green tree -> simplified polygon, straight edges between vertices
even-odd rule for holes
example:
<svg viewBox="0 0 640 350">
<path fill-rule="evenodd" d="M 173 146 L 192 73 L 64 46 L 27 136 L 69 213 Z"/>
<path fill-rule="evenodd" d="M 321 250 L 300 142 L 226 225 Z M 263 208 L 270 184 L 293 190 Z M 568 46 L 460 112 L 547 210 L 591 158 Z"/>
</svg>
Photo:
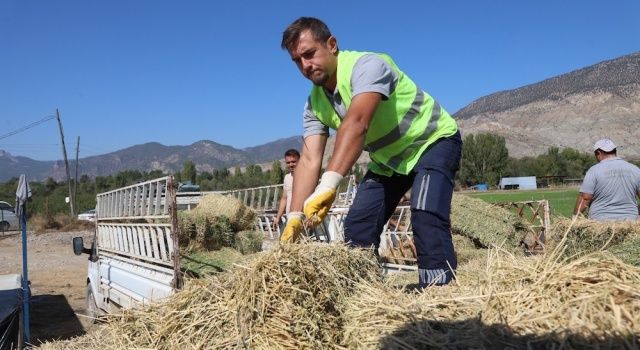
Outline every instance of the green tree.
<svg viewBox="0 0 640 350">
<path fill-rule="evenodd" d="M 497 184 L 508 163 L 509 157 L 504 138 L 498 135 L 484 133 L 475 135 L 471 134 L 465 137 L 462 149 L 462 158 L 459 178 L 461 182 L 467 185 L 471 185 L 479 183 Z"/>
<path fill-rule="evenodd" d="M 284 172 L 281 165 L 280 161 L 276 160 L 272 162 L 272 164 L 269 181 L 269 184 L 274 185 L 280 184 L 283 182 L 284 176 Z"/>
<path fill-rule="evenodd" d="M 42 193 L 46 196 L 50 195 L 56 189 L 58 185 L 56 181 L 51 177 L 48 177 L 44 185 L 44 193 Z"/>
<path fill-rule="evenodd" d="M 195 163 L 190 160 L 188 160 L 183 163 L 183 168 L 181 172 L 181 180 L 184 181 L 189 181 L 193 184 L 195 184 L 197 175 Z"/>
</svg>

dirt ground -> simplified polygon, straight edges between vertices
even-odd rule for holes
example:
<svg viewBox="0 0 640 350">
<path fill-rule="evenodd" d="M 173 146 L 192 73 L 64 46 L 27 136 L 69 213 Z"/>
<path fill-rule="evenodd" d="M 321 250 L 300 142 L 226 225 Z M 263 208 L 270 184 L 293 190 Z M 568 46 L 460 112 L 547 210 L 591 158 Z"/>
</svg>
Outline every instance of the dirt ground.
<svg viewBox="0 0 640 350">
<path fill-rule="evenodd" d="M 53 232 L 45 233 L 28 233 L 27 243 L 28 249 L 28 272 L 31 285 L 32 300 L 30 305 L 31 323 L 31 341 L 35 346 L 45 341 L 59 339 L 68 339 L 85 333 L 90 328 L 90 323 L 85 316 L 85 293 L 88 255 L 84 254 L 79 256 L 73 254 L 71 239 L 76 236 L 84 236 L 85 246 L 89 245 L 92 240 L 93 231 L 67 232 Z M 22 253 L 20 232 L 13 231 L 0 236 L 0 274 L 22 273 Z"/>
</svg>

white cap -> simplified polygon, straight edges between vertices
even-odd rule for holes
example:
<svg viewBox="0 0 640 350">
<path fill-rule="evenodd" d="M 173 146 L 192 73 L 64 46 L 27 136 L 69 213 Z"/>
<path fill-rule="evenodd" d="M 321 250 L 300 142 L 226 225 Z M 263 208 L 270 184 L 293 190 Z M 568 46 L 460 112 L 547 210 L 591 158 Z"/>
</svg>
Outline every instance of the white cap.
<svg viewBox="0 0 640 350">
<path fill-rule="evenodd" d="M 599 140 L 594 144 L 593 149 L 595 151 L 599 149 L 605 152 L 610 152 L 616 149 L 616 145 L 609 139 L 606 138 L 604 139 Z"/>
</svg>

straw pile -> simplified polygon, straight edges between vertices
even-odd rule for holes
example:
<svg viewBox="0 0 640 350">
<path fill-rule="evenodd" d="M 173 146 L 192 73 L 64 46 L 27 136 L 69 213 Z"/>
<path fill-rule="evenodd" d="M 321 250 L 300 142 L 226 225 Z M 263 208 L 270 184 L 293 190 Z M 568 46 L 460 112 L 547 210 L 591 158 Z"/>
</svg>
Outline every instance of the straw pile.
<svg viewBox="0 0 640 350">
<path fill-rule="evenodd" d="M 573 257 L 591 253 L 599 250 L 610 249 L 626 257 L 629 262 L 638 261 L 634 259 L 634 253 L 640 251 L 639 241 L 640 239 L 640 225 L 636 222 L 601 222 L 579 218 L 574 222 L 569 219 L 564 219 L 560 218 L 556 220 L 553 230 L 553 235 L 549 243 L 552 245 L 558 242 L 561 237 L 558 237 L 566 232 L 567 236 L 563 257 Z"/>
<path fill-rule="evenodd" d="M 143 310 L 130 310 L 119 316 L 114 316 L 96 332 L 73 340 L 45 344 L 42 349 L 121 349 L 125 348 L 174 349 L 223 349 L 240 348 L 263 349 L 291 349 L 331 347 L 342 342 L 343 315 L 344 305 L 351 297 L 359 281 L 379 282 L 381 278 L 378 265 L 370 251 L 347 248 L 341 245 L 314 243 L 316 244 L 285 245 L 269 252 L 261 253 L 246 266 L 238 268 L 218 278 L 190 281 L 186 289 L 176 294 L 166 302 Z"/>
<path fill-rule="evenodd" d="M 462 195 L 454 194 L 452 201 L 451 218 L 451 227 L 452 233 L 462 235 L 468 237 L 473 240 L 476 246 L 484 248 L 495 246 L 502 247 L 506 249 L 513 250 L 519 247 L 521 235 L 520 231 L 524 226 L 521 219 L 514 213 L 506 209 L 486 202 L 482 200 Z"/>
<path fill-rule="evenodd" d="M 418 294 L 402 293 L 387 284 L 363 283 L 344 315 L 349 321 L 345 326 L 345 347 L 352 349 L 467 348 L 550 348 L 563 347 L 569 349 L 600 348 L 637 348 L 640 335 L 640 294 L 636 288 L 640 283 L 640 270 L 625 264 L 608 253 L 595 253 L 567 263 L 556 260 L 558 254 L 532 258 L 518 257 L 492 250 L 484 265 L 467 265 L 458 271 L 458 284 L 440 288 L 430 288 Z"/>
<path fill-rule="evenodd" d="M 263 349 L 337 348 L 361 349 L 460 348 L 518 348 L 615 349 L 640 347 L 640 269 L 626 264 L 606 250 L 569 258 L 564 258 L 571 226 L 553 249 L 548 249 L 545 255 L 526 257 L 499 248 L 484 250 L 487 256 L 460 265 L 455 282 L 451 285 L 416 291 L 394 287 L 381 279 L 379 268 L 369 252 L 333 244 L 306 244 L 286 245 L 258 255 L 245 266 L 207 280 L 192 281 L 185 290 L 176 294 L 166 303 L 140 311 L 133 310 L 114 317 L 97 332 L 69 341 L 44 344 L 43 349 L 119 349 L 123 348 L 168 349 L 235 349 L 240 348 Z"/>
</svg>

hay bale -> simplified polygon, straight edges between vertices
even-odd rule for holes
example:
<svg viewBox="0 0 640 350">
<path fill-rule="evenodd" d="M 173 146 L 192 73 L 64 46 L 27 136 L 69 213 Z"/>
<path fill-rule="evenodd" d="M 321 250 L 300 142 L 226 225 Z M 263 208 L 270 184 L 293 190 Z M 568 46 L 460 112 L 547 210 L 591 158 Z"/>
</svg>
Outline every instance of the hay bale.
<svg viewBox="0 0 640 350">
<path fill-rule="evenodd" d="M 196 236 L 196 232 L 195 225 L 192 214 L 187 211 L 177 211 L 178 225 L 178 240 L 181 247 L 189 247 L 192 242 L 195 241 Z"/>
<path fill-rule="evenodd" d="M 611 253 L 626 263 L 640 268 L 640 237 L 636 237 L 634 238 L 628 239 L 619 244 L 613 245 L 608 249 Z"/>
<path fill-rule="evenodd" d="M 584 219 L 577 219 L 574 223 L 571 219 L 559 218 L 558 217 L 551 232 L 551 237 L 548 247 L 553 247 L 563 240 L 563 236 L 566 241 L 563 245 L 563 251 L 561 255 L 564 258 L 575 257 L 610 248 L 623 245 L 625 241 L 640 238 L 640 225 L 636 222 L 602 222 Z M 628 248 L 618 248 L 624 250 L 630 248 L 632 251 L 634 246 L 632 243 Z"/>
<path fill-rule="evenodd" d="M 499 246 L 513 251 L 519 247 L 521 235 L 520 231 L 524 228 L 522 221 L 515 213 L 501 207 L 486 202 L 482 200 L 470 197 L 464 195 L 454 194 L 452 201 L 451 218 L 451 227 L 452 233 L 462 235 L 470 238 L 479 247 L 485 248 L 493 246 Z"/>
<path fill-rule="evenodd" d="M 121 315 L 111 316 L 101 330 L 72 340 L 45 344 L 42 349 L 113 349 L 136 348 L 171 349 L 195 348 L 208 349 L 234 349 L 238 348 L 269 349 L 331 348 L 342 342 L 343 309 L 360 281 L 381 281 L 380 269 L 371 251 L 358 249 L 350 249 L 342 245 L 314 243 L 309 244 L 284 245 L 274 250 L 260 254 L 246 265 L 224 274 L 204 280 L 189 281 L 186 288 L 174 295 L 165 302 L 140 310 L 128 310 Z"/>
<path fill-rule="evenodd" d="M 488 249 L 483 249 L 477 247 L 473 240 L 468 237 L 460 235 L 453 235 L 452 238 L 454 244 L 457 261 L 459 267 L 471 261 L 478 259 L 485 259 L 488 253 Z"/>
<path fill-rule="evenodd" d="M 247 230 L 236 233 L 235 238 L 235 248 L 243 254 L 250 254 L 259 252 L 262 250 L 262 246 L 264 235 L 259 231 L 251 230 Z"/>
<path fill-rule="evenodd" d="M 223 216 L 212 217 L 212 216 L 203 214 L 203 212 L 195 212 L 178 212 L 179 240 L 181 248 L 191 251 L 201 251 L 216 250 L 225 247 L 234 247 L 235 243 L 235 234 L 232 229 L 230 221 L 227 217 Z"/>
<path fill-rule="evenodd" d="M 256 214 L 253 210 L 246 206 L 239 200 L 233 197 L 215 194 L 209 194 L 202 197 L 196 208 L 192 212 L 195 217 L 204 217 L 208 218 L 210 222 L 214 222 L 216 218 L 223 216 L 229 219 L 231 229 L 235 232 L 252 229 L 256 226 Z"/>
</svg>

